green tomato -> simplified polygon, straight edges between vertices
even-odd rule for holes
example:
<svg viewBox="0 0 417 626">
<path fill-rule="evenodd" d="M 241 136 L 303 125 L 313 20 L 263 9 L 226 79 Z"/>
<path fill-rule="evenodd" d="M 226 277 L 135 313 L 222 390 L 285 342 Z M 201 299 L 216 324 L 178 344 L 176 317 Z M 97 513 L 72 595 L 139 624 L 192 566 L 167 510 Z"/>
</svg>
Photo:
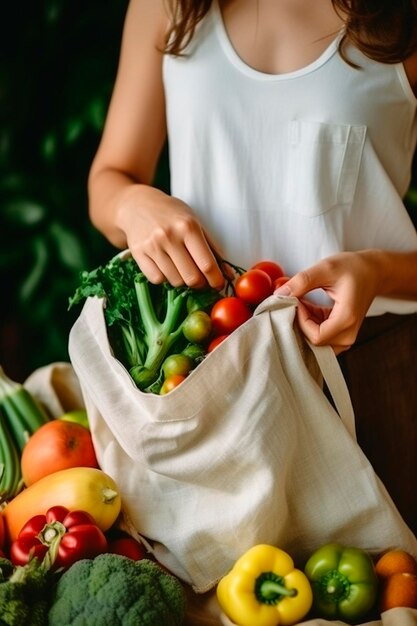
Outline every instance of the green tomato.
<svg viewBox="0 0 417 626">
<path fill-rule="evenodd" d="M 210 316 L 204 310 L 198 310 L 189 314 L 183 323 L 183 333 L 186 339 L 192 343 L 199 343 L 197 344 L 205 343 L 210 337 L 212 329 L 212 322 Z"/>
<path fill-rule="evenodd" d="M 174 375 L 178 375 L 185 376 L 192 370 L 194 366 L 194 362 L 192 358 L 184 354 L 178 353 L 180 354 L 172 354 L 168 356 L 165 360 L 162 365 L 162 369 L 165 379 L 166 379 Z"/>
</svg>

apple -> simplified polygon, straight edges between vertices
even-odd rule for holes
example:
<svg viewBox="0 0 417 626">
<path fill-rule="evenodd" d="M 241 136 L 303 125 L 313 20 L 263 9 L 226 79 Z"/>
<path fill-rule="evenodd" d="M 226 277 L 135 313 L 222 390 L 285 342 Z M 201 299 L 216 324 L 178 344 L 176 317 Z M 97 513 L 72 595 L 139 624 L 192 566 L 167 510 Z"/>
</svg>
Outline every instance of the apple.
<svg viewBox="0 0 417 626">
<path fill-rule="evenodd" d="M 78 423 L 60 419 L 54 419 L 38 428 L 30 437 L 22 450 L 21 463 L 22 477 L 25 485 L 29 486 L 45 476 L 60 470 L 76 467 L 86 467 L 99 468 L 90 431 Z"/>
<path fill-rule="evenodd" d="M 89 430 L 89 423 L 87 413 L 85 409 L 78 409 L 80 410 L 75 410 L 64 413 L 59 419 L 80 424 Z"/>
</svg>

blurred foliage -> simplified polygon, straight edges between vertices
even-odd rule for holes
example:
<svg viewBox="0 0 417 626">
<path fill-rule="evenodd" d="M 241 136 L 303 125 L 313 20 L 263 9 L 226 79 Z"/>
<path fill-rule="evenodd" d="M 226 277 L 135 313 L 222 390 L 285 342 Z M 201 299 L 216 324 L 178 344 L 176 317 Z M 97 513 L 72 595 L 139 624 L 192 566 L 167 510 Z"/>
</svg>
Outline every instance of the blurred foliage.
<svg viewBox="0 0 417 626">
<path fill-rule="evenodd" d="M 90 225 L 87 212 L 87 175 L 100 138 L 117 67 L 123 23 L 128 0 L 82 2 L 78 0 L 42 0 L 34 3 L 9 3 L 7 17 L 0 28 L 0 242 L 1 318 L 0 363 L 16 378 L 24 378 L 35 368 L 57 360 L 68 360 L 67 347 L 68 333 L 77 313 L 67 312 L 67 302 L 77 282 L 80 270 L 92 267 L 108 259 L 116 250 Z"/>
<path fill-rule="evenodd" d="M 88 0 L 42 0 L 23 4 L 8 2 L 7 15 L 0 27 L 0 249 L 1 306 L 0 323 L 0 362 L 12 378 L 22 379 L 38 367 L 57 360 L 68 360 L 67 348 L 68 334 L 77 312 L 67 312 L 68 297 L 74 290 L 80 270 L 93 267 L 109 258 L 115 251 L 93 228 L 88 220 L 86 187 L 88 171 L 99 141 L 116 72 L 124 17 L 129 0 Z M 168 186 L 166 154 L 159 167 L 156 184 L 162 187 Z M 413 220 L 417 225 L 417 190 L 412 187 L 407 201 Z"/>
</svg>

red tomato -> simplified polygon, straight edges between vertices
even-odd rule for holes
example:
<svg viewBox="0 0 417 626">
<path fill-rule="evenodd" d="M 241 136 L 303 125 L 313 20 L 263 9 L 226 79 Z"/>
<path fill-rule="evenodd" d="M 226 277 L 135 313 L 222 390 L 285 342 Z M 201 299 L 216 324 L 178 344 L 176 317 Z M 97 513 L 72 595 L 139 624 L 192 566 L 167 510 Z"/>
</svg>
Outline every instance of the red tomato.
<svg viewBox="0 0 417 626">
<path fill-rule="evenodd" d="M 138 541 L 133 537 L 129 536 L 121 536 L 109 542 L 108 552 L 125 556 L 133 560 L 137 561 L 144 558 L 150 558 L 143 544 Z"/>
<path fill-rule="evenodd" d="M 164 395 L 172 390 L 185 380 L 186 376 L 177 374 L 175 374 L 166 378 L 163 383 L 160 390 L 160 395 Z"/>
<path fill-rule="evenodd" d="M 220 335 L 211 340 L 207 348 L 207 352 L 209 353 L 213 351 L 220 343 L 228 337 L 228 335 Z"/>
<path fill-rule="evenodd" d="M 273 290 L 273 284 L 269 275 L 261 269 L 250 269 L 239 276 L 236 281 L 235 286 L 235 290 L 237 297 L 250 305 L 256 306 L 271 294 Z"/>
<path fill-rule="evenodd" d="M 265 260 L 257 263 L 253 265 L 251 269 L 260 269 L 265 272 L 269 275 L 272 281 L 274 281 L 284 275 L 284 271 L 282 267 L 277 263 L 273 261 Z"/>
<path fill-rule="evenodd" d="M 226 335 L 232 332 L 252 316 L 252 312 L 244 301 L 237 297 L 232 296 L 222 298 L 215 303 L 212 308 L 210 314 L 214 330 L 216 335 Z"/>
<path fill-rule="evenodd" d="M 286 276 L 282 276 L 274 281 L 273 289 L 275 290 L 277 289 L 287 282 L 290 278 L 291 277 Z"/>
</svg>

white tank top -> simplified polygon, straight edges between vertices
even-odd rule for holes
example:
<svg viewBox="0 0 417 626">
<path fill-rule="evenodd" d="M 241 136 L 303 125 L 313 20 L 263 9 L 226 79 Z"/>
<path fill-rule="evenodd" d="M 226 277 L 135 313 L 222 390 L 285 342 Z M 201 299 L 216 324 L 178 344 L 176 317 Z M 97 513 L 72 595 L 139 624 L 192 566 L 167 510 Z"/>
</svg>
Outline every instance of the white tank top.
<svg viewBox="0 0 417 626">
<path fill-rule="evenodd" d="M 371 60 L 352 47 L 348 48 L 348 57 L 362 69 L 354 69 L 339 56 L 338 49 L 339 35 L 316 61 L 297 71 L 276 75 L 263 73 L 248 66 L 236 53 L 227 35 L 217 1 L 199 26 L 184 58 L 165 55 L 163 72 L 166 97 L 172 195 L 182 199 L 194 209 L 203 224 L 222 248 L 225 258 L 245 268 L 262 259 L 272 259 L 283 265 L 287 274 L 291 275 L 338 251 L 380 248 L 405 251 L 417 248 L 417 234 L 402 201 L 411 180 L 411 168 L 417 137 L 416 101 L 402 64 L 386 65 Z M 369 313 L 416 311 L 417 303 L 377 298 Z M 324 302 L 319 292 L 316 299 Z"/>
</svg>

